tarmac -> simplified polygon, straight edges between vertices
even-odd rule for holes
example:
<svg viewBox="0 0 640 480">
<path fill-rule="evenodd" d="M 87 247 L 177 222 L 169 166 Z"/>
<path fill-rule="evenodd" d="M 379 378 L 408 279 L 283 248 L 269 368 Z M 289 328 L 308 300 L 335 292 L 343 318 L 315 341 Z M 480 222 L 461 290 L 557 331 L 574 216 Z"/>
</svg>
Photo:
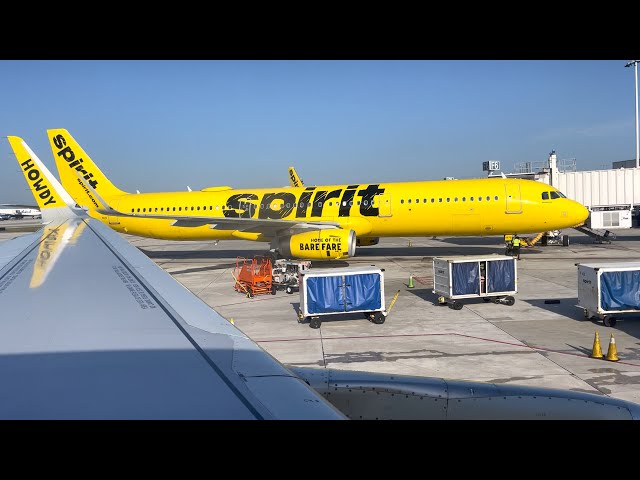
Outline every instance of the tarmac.
<svg viewBox="0 0 640 480">
<path fill-rule="evenodd" d="M 433 291 L 432 258 L 438 256 L 504 254 L 505 246 L 501 237 L 382 238 L 377 246 L 357 248 L 355 257 L 343 261 L 313 262 L 312 268 L 321 266 L 372 265 L 384 269 L 386 308 L 398 291 L 399 295 L 383 325 L 372 324 L 360 314 L 323 316 L 319 330 L 298 322 L 299 293 L 287 294 L 283 290 L 250 298 L 235 291 L 232 273 L 238 257 L 250 257 L 267 251 L 267 244 L 240 240 L 213 242 L 166 241 L 123 235 L 187 288 L 251 338 L 266 351 L 286 366 L 343 369 L 557 388 L 599 394 L 640 403 L 640 315 L 620 316 L 614 328 L 605 327 L 600 319 L 586 319 L 578 302 L 576 264 L 595 261 L 631 261 L 640 259 L 640 229 L 616 231 L 617 238 L 602 244 L 577 231 L 569 231 L 571 243 L 568 247 L 553 245 L 523 248 L 517 266 L 517 291 L 514 305 L 487 303 L 480 299 L 463 299 L 463 309 L 455 310 L 439 304 Z M 613 334 L 619 361 L 591 358 L 595 332 L 599 333 L 602 351 L 606 355 Z M 0 231 L 0 242 L 21 234 L 16 232 Z M 409 285 L 409 275 L 413 275 L 413 289 Z"/>
</svg>

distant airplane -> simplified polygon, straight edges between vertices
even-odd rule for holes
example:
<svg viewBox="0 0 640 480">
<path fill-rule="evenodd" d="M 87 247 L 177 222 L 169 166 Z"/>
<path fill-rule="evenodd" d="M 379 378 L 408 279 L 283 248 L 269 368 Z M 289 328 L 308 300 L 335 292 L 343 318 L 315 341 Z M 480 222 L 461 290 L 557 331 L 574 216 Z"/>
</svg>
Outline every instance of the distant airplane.
<svg viewBox="0 0 640 480">
<path fill-rule="evenodd" d="M 290 183 L 291 187 L 300 187 L 304 186 L 304 182 L 302 180 L 298 175 L 294 167 L 290 166 L 288 170 L 289 171 L 289 175 Z"/>
<path fill-rule="evenodd" d="M 3 305 L 0 326 L 0 419 L 449 419 L 640 419 L 640 404 L 599 395 L 555 389 L 315 368 L 286 368 L 126 240 L 78 207 L 41 161 L 18 136 L 7 137 L 47 223 L 39 231 L 0 243 L 0 301 Z M 49 195 L 41 199 L 35 184 L 47 188 Z"/>
<path fill-rule="evenodd" d="M 48 134 L 62 184 L 79 205 L 88 208 L 90 215 L 101 220 L 117 231 L 145 237 L 176 240 L 238 239 L 269 242 L 271 250 L 284 258 L 339 259 L 355 256 L 356 245 L 374 245 L 381 237 L 450 236 L 468 236 L 536 233 L 578 226 L 584 223 L 589 213 L 584 206 L 567 198 L 554 187 L 531 180 L 500 178 L 362 184 L 252 189 L 233 189 L 228 186 L 207 187 L 199 191 L 130 194 L 115 187 L 65 129 L 51 129 Z"/>
<path fill-rule="evenodd" d="M 32 218 L 39 218 L 41 215 L 41 211 L 37 208 L 30 206 L 14 204 L 0 204 L 0 216 L 2 219 L 17 218 L 23 218 L 27 217 Z"/>
</svg>

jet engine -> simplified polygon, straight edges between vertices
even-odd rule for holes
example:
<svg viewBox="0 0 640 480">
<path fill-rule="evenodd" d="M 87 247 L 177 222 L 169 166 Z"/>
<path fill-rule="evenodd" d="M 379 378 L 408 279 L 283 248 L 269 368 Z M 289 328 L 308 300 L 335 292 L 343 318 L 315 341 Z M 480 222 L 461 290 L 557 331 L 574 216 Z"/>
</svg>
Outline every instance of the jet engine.
<svg viewBox="0 0 640 480">
<path fill-rule="evenodd" d="M 350 257 L 355 255 L 356 237 L 354 230 L 332 229 L 320 230 L 310 231 L 279 238 L 277 246 L 280 255 L 286 258 L 296 258 L 324 260 L 339 259 Z"/>
</svg>

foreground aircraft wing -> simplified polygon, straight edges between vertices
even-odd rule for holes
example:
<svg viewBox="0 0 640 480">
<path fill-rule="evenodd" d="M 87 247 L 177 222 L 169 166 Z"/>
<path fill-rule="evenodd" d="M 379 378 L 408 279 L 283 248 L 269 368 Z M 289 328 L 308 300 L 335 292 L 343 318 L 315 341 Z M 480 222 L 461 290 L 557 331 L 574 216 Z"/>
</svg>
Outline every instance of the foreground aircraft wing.
<svg viewBox="0 0 640 480">
<path fill-rule="evenodd" d="M 43 219 L 50 222 L 39 231 L 0 244 L 0 301 L 2 312 L 0 323 L 0 419 L 339 419 L 346 418 L 321 396 L 109 227 L 79 211 L 73 211 L 55 186 L 58 182 L 19 137 L 8 137 L 30 187 L 38 192 L 49 191 L 49 205 L 42 205 Z"/>
</svg>

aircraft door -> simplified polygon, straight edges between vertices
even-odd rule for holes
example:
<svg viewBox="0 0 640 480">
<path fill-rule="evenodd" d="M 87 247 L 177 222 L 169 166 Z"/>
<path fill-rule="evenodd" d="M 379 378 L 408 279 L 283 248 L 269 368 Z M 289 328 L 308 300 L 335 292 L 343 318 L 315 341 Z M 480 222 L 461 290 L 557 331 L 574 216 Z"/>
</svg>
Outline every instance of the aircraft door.
<svg viewBox="0 0 640 480">
<path fill-rule="evenodd" d="M 375 203 L 378 205 L 373 205 L 378 207 L 378 217 L 391 217 L 392 213 L 391 194 L 389 193 L 383 193 L 376 196 L 375 199 Z"/>
<path fill-rule="evenodd" d="M 119 225 L 120 223 L 119 217 L 117 216 L 110 216 L 112 215 L 108 216 L 108 221 L 109 225 Z M 118 202 L 113 202 L 115 203 L 111 204 L 111 207 L 116 210 L 118 209 L 117 204 L 118 206 Z"/>
<path fill-rule="evenodd" d="M 522 203 L 521 198 L 520 185 L 510 185 L 505 185 L 506 207 L 506 213 L 518 214 L 522 212 Z"/>
</svg>

